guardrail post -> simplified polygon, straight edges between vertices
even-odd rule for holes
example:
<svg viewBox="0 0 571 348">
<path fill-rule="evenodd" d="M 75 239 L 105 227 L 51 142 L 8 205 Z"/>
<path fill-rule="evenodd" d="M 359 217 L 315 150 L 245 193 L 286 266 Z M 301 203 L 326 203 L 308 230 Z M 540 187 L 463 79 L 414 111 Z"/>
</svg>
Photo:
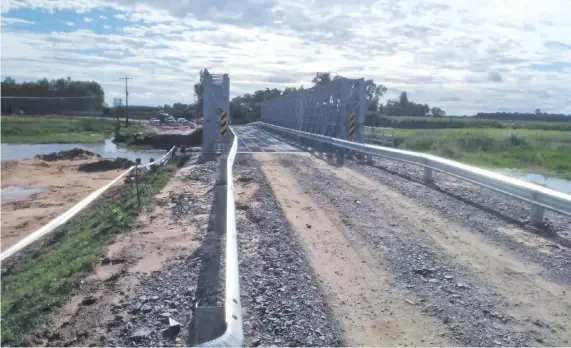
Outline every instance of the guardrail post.
<svg viewBox="0 0 571 348">
<path fill-rule="evenodd" d="M 367 154 L 366 156 L 366 160 L 368 165 L 372 165 L 373 163 L 373 156 L 371 154 Z"/>
<path fill-rule="evenodd" d="M 543 225 L 543 221 L 544 209 L 543 207 L 532 203 L 531 208 L 531 213 L 530 220 L 531 224 L 535 226 L 539 226 Z"/>
<path fill-rule="evenodd" d="M 345 156 L 345 152 L 343 148 L 338 148 L 337 151 L 336 155 L 337 157 L 337 164 L 339 165 L 343 165 L 344 163 Z"/>
<path fill-rule="evenodd" d="M 227 162 L 228 156 L 226 155 L 222 155 L 224 156 L 220 156 L 219 165 L 219 178 L 218 185 L 227 185 L 228 180 L 227 176 L 228 170 L 227 171 L 228 160 Z"/>
</svg>

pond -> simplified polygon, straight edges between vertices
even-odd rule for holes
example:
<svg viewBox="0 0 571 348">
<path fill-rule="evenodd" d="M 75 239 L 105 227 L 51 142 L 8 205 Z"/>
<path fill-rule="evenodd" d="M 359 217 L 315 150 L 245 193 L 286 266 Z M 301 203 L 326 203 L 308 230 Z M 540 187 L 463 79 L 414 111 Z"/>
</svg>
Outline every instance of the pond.
<svg viewBox="0 0 571 348">
<path fill-rule="evenodd" d="M 505 169 L 500 171 L 500 173 L 505 175 L 529 182 L 540 185 L 558 191 L 569 194 L 571 194 L 571 180 L 567 180 L 543 175 L 535 173 L 530 173 L 519 170 L 513 169 Z"/>
<path fill-rule="evenodd" d="M 0 200 L 7 200 L 24 198 L 42 192 L 46 189 L 40 188 L 27 187 L 19 186 L 8 186 L 1 189 L 0 194 Z"/>
<path fill-rule="evenodd" d="M 134 150 L 123 148 L 119 148 L 111 139 L 107 139 L 104 144 L 58 144 L 54 143 L 42 144 L 1 144 L 1 160 L 7 160 L 30 159 L 39 154 L 45 154 L 78 148 L 86 150 L 99 154 L 105 158 L 123 157 L 133 161 L 137 158 L 141 158 L 143 164 L 149 163 L 151 158 L 157 160 L 164 155 L 167 151 L 163 150 Z"/>
</svg>

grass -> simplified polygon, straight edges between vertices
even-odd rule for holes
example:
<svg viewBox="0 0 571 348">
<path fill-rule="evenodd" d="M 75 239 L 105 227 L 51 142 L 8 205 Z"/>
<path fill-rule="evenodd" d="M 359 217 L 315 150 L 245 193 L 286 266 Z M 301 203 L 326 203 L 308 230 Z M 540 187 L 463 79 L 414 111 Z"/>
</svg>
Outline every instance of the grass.
<svg viewBox="0 0 571 348">
<path fill-rule="evenodd" d="M 16 264 L 8 275 L 3 275 L 1 285 L 2 293 L 1 304 L 2 322 L 1 320 L 2 345 L 8 344 L 18 346 L 31 345 L 30 338 L 32 333 L 37 332 L 49 318 L 51 312 L 65 303 L 74 288 L 78 287 L 82 279 L 94 269 L 103 255 L 104 249 L 110 242 L 113 236 L 130 230 L 141 210 L 138 205 L 133 184 L 127 184 L 95 203 L 93 207 L 76 217 L 53 233 L 48 245 L 38 249 L 31 257 Z M 148 204 L 153 198 L 166 184 L 176 169 L 176 163 L 169 163 L 166 167 L 148 173 L 141 178 L 139 187 L 141 196 L 142 205 Z"/>
<path fill-rule="evenodd" d="M 517 168 L 551 175 L 571 180 L 571 131 L 520 129 L 469 128 L 462 129 L 415 130 L 405 129 L 395 129 L 395 145 L 399 148 L 429 153 L 463 162 L 480 166 L 496 168 Z"/>
<path fill-rule="evenodd" d="M 102 143 L 114 133 L 116 128 L 116 121 L 108 119 L 84 118 L 42 117 L 2 116 L 1 121 L 1 137 L 2 143 L 28 143 L 32 144 L 53 143 Z M 132 134 L 141 133 L 148 134 L 152 132 L 149 126 L 132 122 L 128 128 L 124 128 L 124 123 L 120 122 L 120 134 Z"/>
<path fill-rule="evenodd" d="M 468 117 L 457 117 L 453 116 L 447 117 L 424 117 L 402 116 L 381 117 L 375 116 L 370 116 L 369 119 L 375 121 L 377 126 L 398 128 L 405 129 L 440 129 L 463 128 L 497 128 L 502 129 L 509 128 L 566 131 L 571 131 L 571 122 L 526 121 L 503 120 Z"/>
</svg>

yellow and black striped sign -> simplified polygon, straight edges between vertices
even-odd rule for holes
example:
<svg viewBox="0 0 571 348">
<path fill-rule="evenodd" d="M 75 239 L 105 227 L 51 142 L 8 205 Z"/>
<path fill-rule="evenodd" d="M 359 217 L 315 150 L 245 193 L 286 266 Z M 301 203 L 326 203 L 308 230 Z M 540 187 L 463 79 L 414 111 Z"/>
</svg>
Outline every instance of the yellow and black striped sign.
<svg viewBox="0 0 571 348">
<path fill-rule="evenodd" d="M 220 114 L 220 131 L 222 136 L 225 136 L 227 133 L 228 121 L 227 116 L 227 112 L 219 108 L 218 110 Z"/>
<path fill-rule="evenodd" d="M 348 126 L 348 136 L 350 140 L 353 140 L 355 135 L 356 129 L 357 119 L 356 114 L 357 113 L 353 112 L 349 115 Z"/>
</svg>

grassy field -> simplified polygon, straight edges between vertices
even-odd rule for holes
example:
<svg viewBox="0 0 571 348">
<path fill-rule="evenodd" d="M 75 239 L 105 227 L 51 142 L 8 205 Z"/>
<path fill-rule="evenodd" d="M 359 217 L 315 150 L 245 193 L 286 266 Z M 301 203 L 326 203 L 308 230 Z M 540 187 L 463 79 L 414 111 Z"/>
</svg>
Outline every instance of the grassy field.
<svg viewBox="0 0 571 348">
<path fill-rule="evenodd" d="M 518 121 L 489 119 L 466 117 L 422 117 L 402 116 L 392 117 L 378 117 L 375 122 L 377 126 L 398 128 L 405 129 L 439 129 L 462 128 L 476 128 L 525 129 L 571 131 L 571 122 L 554 122 L 532 121 Z"/>
<path fill-rule="evenodd" d="M 2 292 L 1 305 L 2 320 L 1 324 L 2 338 L 2 345 L 25 346 L 34 345 L 29 340 L 29 334 L 41 329 L 53 310 L 65 303 L 73 289 L 78 286 L 82 278 L 91 272 L 100 261 L 106 246 L 110 241 L 113 235 L 130 230 L 141 210 L 138 205 L 133 185 L 125 185 L 120 189 L 99 201 L 94 206 L 54 232 L 49 244 L 38 250 L 30 258 L 15 265 L 8 275 L 2 274 L 1 288 Z M 169 163 L 166 167 L 155 172 L 150 172 L 142 177 L 139 185 L 143 207 L 151 202 L 153 198 L 166 184 L 176 169 L 176 163 Z"/>
<path fill-rule="evenodd" d="M 399 148 L 429 153 L 484 167 L 501 168 L 515 168 L 571 179 L 571 131 L 539 130 L 518 128 L 514 129 L 476 128 L 468 128 L 464 129 L 439 129 L 431 130 L 395 129 L 395 144 Z"/>
<path fill-rule="evenodd" d="M 93 118 L 33 117 L 11 116 L 2 116 L 1 121 L 1 139 L 2 143 L 100 143 L 109 138 L 115 131 L 116 125 L 116 121 L 107 119 L 105 120 Z M 149 132 L 149 128 L 143 124 L 133 123 L 126 130 L 121 122 L 121 133 L 131 132 L 129 133 Z"/>
</svg>

